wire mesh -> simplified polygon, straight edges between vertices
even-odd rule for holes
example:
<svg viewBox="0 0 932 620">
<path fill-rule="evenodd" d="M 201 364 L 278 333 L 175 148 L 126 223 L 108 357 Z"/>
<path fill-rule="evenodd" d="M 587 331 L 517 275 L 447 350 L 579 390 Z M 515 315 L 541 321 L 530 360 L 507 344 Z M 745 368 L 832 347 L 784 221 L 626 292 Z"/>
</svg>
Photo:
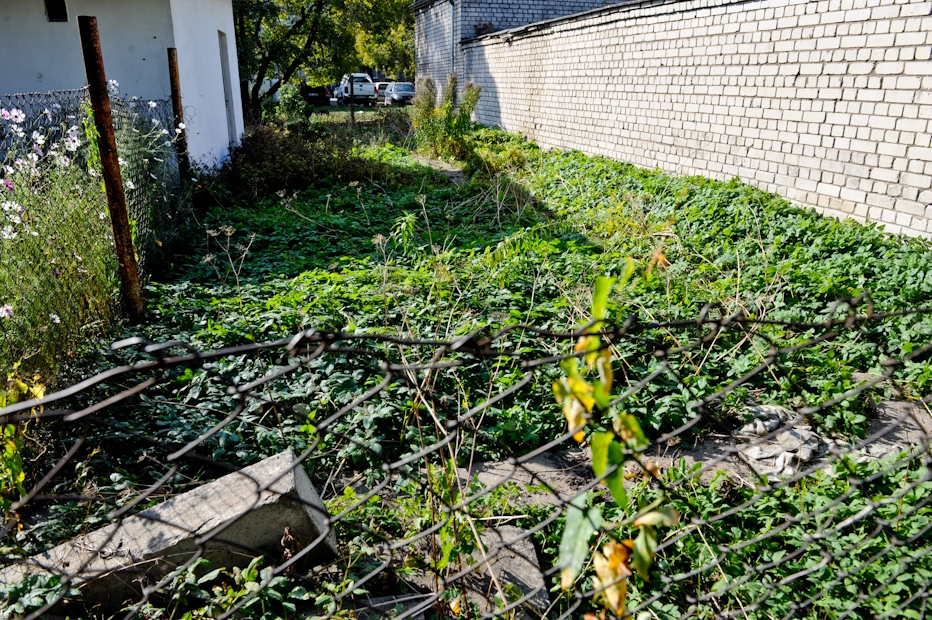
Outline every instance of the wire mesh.
<svg viewBox="0 0 932 620">
<path fill-rule="evenodd" d="M 39 370 L 59 355 L 82 329 L 110 322 L 115 308 L 116 268 L 105 194 L 100 180 L 86 89 L 0 96 L 0 302 L 9 318 L 0 325 L 0 369 L 7 373 L 17 361 L 32 360 Z M 111 103 L 131 224 L 142 275 L 148 275 L 159 262 L 160 248 L 177 234 L 179 178 L 173 145 L 174 125 L 170 102 L 113 97 Z"/>
<path fill-rule="evenodd" d="M 890 351 L 888 329 L 930 311 L 883 314 L 857 299 L 830 308 L 822 322 L 773 321 L 705 308 L 693 319 L 662 322 L 629 321 L 601 330 L 602 346 L 614 355 L 615 400 L 587 418 L 587 430 L 618 428 L 620 416 L 634 414 L 651 437 L 648 445 L 627 444 L 621 461 L 595 476 L 591 450 L 567 426 L 550 386 L 564 375 L 581 332 L 556 333 L 521 324 L 447 340 L 309 330 L 286 340 L 204 351 L 181 342 L 149 343 L 137 338 L 113 344 L 124 363 L 43 399 L 0 410 L 6 422 L 42 430 L 44 452 L 34 459 L 26 495 L 9 506 L 0 578 L 10 606 L 41 581 L 48 596 L 18 610 L 27 617 L 94 614 L 131 618 L 187 613 L 187 617 L 622 617 L 616 605 L 607 612 L 602 600 L 617 583 L 595 582 L 592 559 L 561 589 L 561 533 L 570 521 L 590 524 L 583 543 L 596 552 L 635 536 L 634 522 L 665 500 L 681 514 L 680 523 L 659 530 L 655 563 L 644 576 L 625 563 L 626 615 L 639 618 L 799 618 L 924 617 L 932 578 L 928 394 L 919 372 L 932 347 L 922 342 L 908 353 Z M 841 344 L 855 344 L 868 372 L 848 378 L 831 399 L 811 389 L 826 377 L 813 376 L 813 355 L 831 357 Z M 604 484 L 620 467 L 630 502 L 618 506 Z M 699 371 L 724 358 L 735 361 L 717 375 Z"/>
</svg>

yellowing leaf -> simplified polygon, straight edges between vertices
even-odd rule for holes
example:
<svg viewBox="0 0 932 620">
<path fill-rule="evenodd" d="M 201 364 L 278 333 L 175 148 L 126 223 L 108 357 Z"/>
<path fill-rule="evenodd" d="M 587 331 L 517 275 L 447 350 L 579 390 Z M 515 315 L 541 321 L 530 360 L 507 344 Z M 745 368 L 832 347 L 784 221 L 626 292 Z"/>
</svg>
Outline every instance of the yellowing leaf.
<svg viewBox="0 0 932 620">
<path fill-rule="evenodd" d="M 595 589 L 603 588 L 601 594 L 611 612 L 620 616 L 624 613 L 627 590 L 627 579 L 632 573 L 628 563 L 629 555 L 629 549 L 625 545 L 617 543 L 609 543 L 603 548 L 602 553 L 596 552 L 593 556 L 593 564 L 598 577 L 594 582 Z"/>
<path fill-rule="evenodd" d="M 638 517 L 633 523 L 634 527 L 651 526 L 671 526 L 676 525 L 679 521 L 680 516 L 677 510 L 671 506 L 666 506 L 644 514 Z"/>
</svg>

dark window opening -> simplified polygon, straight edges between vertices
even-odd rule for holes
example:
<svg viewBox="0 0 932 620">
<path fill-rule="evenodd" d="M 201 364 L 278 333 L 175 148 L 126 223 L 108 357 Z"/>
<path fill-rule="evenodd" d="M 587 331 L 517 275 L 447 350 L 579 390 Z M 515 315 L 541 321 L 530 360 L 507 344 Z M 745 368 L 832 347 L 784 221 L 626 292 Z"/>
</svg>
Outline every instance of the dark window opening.
<svg viewBox="0 0 932 620">
<path fill-rule="evenodd" d="M 68 20 L 67 9 L 65 0 L 45 0 L 45 5 L 47 16 L 49 22 L 67 22 Z"/>
</svg>

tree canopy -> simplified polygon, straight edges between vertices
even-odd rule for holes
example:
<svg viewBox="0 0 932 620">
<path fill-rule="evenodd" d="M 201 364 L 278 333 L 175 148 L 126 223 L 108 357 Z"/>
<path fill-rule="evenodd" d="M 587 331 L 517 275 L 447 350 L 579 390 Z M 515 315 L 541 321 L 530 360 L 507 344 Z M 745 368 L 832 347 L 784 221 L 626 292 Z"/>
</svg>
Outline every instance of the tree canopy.
<svg viewBox="0 0 932 620">
<path fill-rule="evenodd" d="M 274 96 L 284 84 L 295 81 L 301 74 L 312 87 L 334 81 L 350 70 L 373 69 L 395 76 L 402 74 L 409 77 L 413 75 L 414 64 L 413 16 L 409 8 L 409 0 L 233 0 L 242 95 L 245 104 L 256 111 L 264 98 Z"/>
</svg>

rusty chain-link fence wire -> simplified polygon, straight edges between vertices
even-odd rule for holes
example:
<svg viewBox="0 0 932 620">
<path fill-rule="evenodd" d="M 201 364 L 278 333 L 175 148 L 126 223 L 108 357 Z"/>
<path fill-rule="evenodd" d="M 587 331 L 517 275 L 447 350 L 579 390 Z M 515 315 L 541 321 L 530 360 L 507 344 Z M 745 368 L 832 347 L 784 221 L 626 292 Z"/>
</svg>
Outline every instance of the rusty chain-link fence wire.
<svg viewBox="0 0 932 620">
<path fill-rule="evenodd" d="M 138 97 L 121 97 L 113 95 L 111 99 L 111 108 L 121 161 L 121 169 L 130 217 L 134 224 L 136 245 L 142 274 L 147 275 L 147 263 L 158 253 L 156 241 L 169 240 L 178 232 L 172 221 L 177 215 L 178 204 L 174 199 L 180 185 L 176 155 L 173 143 L 175 133 L 173 109 L 170 100 L 145 100 Z M 6 95 L 0 95 L 0 109 L 21 111 L 26 119 L 21 124 L 23 136 L 19 136 L 7 126 L 0 136 L 0 151 L 6 164 L 11 166 L 10 154 L 13 160 L 30 153 L 37 153 L 33 146 L 32 131 L 39 131 L 45 142 L 42 147 L 62 141 L 70 127 L 77 126 L 83 131 L 82 124 L 91 112 L 86 87 L 79 89 Z"/>
<path fill-rule="evenodd" d="M 66 345 L 45 346 L 49 342 L 66 343 L 86 326 L 109 322 L 115 307 L 116 263 L 105 195 L 99 177 L 96 148 L 87 133 L 90 110 L 85 89 L 0 96 L 0 271 L 0 306 L 7 306 L 13 318 L 0 328 L 0 369 L 8 371 L 12 364 L 23 359 L 54 358 Z M 170 102 L 111 97 L 111 103 L 128 209 L 142 275 L 148 275 L 160 260 L 160 248 L 176 238 L 181 201 L 177 195 L 180 187 L 173 143 L 175 129 Z"/>
<path fill-rule="evenodd" d="M 23 616 L 168 617 L 522 617 L 573 618 L 605 613 L 589 559 L 569 589 L 560 589 L 559 544 L 569 513 L 584 510 L 594 533 L 583 540 L 591 550 L 634 536 L 633 519 L 665 500 L 682 515 L 678 525 L 658 529 L 657 555 L 647 580 L 634 573 L 627 578 L 627 613 L 636 618 L 923 618 L 932 584 L 928 369 L 929 342 L 897 356 L 886 347 L 890 327 L 905 317 L 922 317 L 930 311 L 881 315 L 861 300 L 836 305 L 819 324 L 761 320 L 706 307 L 694 319 L 652 324 L 631 320 L 601 333 L 614 358 L 615 401 L 588 423 L 610 429 L 620 413 L 635 414 L 652 439 L 648 447 L 626 453 L 624 482 L 631 502 L 618 508 L 601 481 L 592 471 L 590 451 L 575 442 L 550 389 L 579 336 L 517 326 L 446 341 L 310 330 L 280 341 L 203 352 L 181 342 L 151 344 L 134 338 L 114 345 L 124 363 L 42 400 L 0 410 L 7 422 L 26 426 L 44 448 L 29 459 L 28 494 L 10 507 L 4 540 L 6 567 L 0 572 L 8 607 Z M 814 359 L 832 359 L 843 345 L 856 347 L 866 373 L 839 379 Z M 47 587 L 27 605 L 24 592 Z"/>
</svg>

